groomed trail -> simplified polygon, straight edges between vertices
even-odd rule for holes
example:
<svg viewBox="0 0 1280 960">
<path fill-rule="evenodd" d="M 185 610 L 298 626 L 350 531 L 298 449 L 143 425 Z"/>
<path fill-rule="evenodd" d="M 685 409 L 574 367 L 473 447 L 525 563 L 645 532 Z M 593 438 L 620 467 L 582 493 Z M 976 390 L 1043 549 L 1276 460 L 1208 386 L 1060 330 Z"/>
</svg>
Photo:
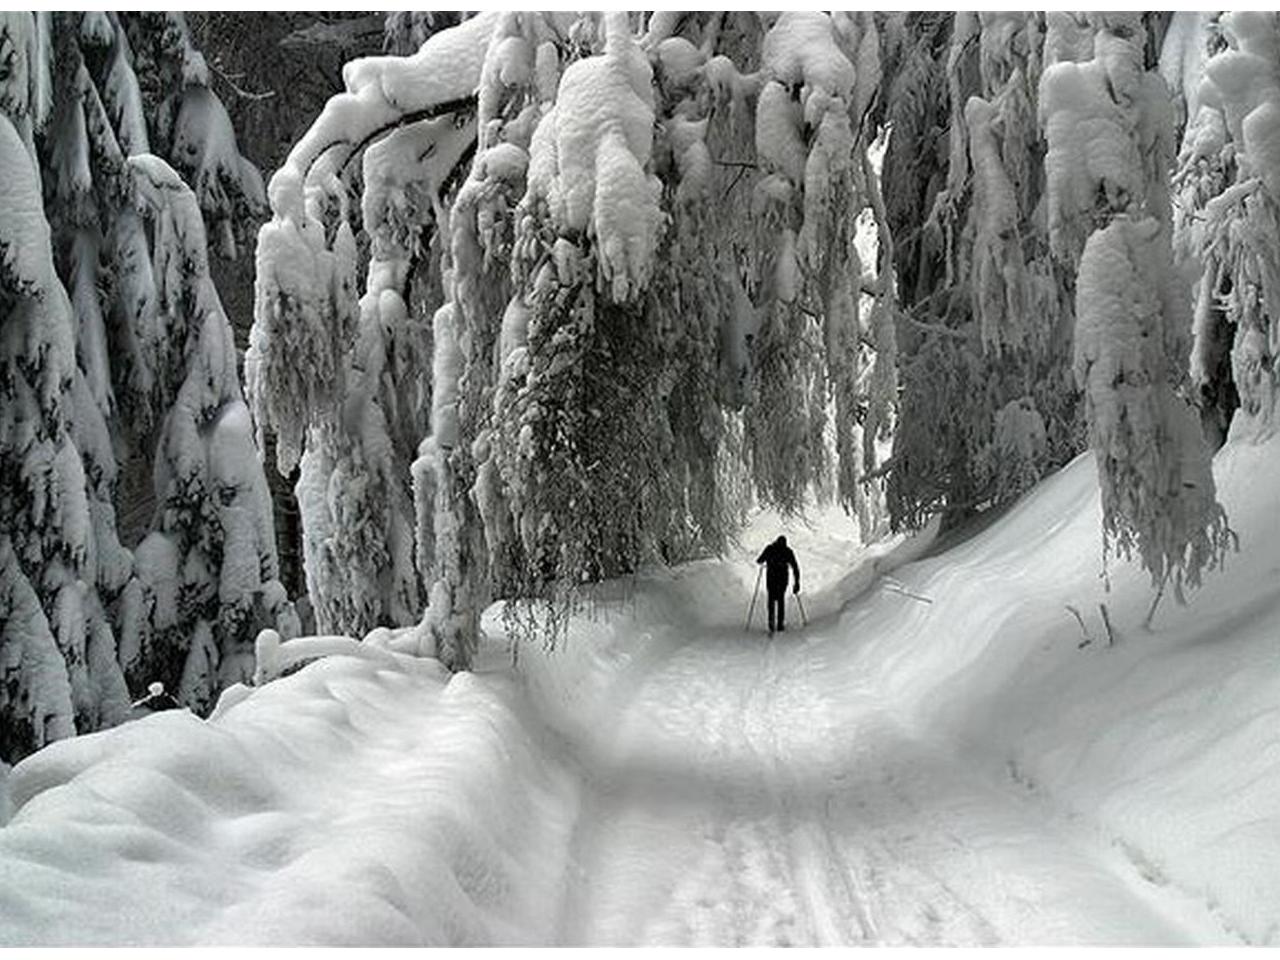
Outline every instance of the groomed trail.
<svg viewBox="0 0 1280 960">
<path fill-rule="evenodd" d="M 865 717 L 851 733 L 834 729 L 830 689 L 824 687 L 821 656 L 805 647 L 755 640 L 707 638 L 681 646 L 646 671 L 619 709 L 613 761 L 587 769 L 588 792 L 573 851 L 579 869 L 561 930 L 561 942 L 578 945 L 777 945 L 1074 943 L 1085 928 L 1100 942 L 1168 944 L 1187 940 L 1099 863 L 1099 857 L 1009 796 L 969 776 L 927 746 L 909 740 L 854 690 Z"/>
<path fill-rule="evenodd" d="M 760 626 L 759 604 L 752 633 L 741 625 L 755 570 L 747 549 L 737 562 L 695 564 L 641 590 L 634 614 L 652 629 L 626 640 L 604 628 L 548 657 L 558 676 L 534 663 L 524 667 L 535 708 L 554 730 L 552 747 L 580 777 L 581 803 L 570 838 L 568 887 L 554 941 L 569 945 L 813 945 L 1182 944 L 1223 941 L 1225 934 L 1202 907 L 1146 882 L 1112 845 L 1004 780 L 971 769 L 943 747 L 911 736 L 876 696 L 874 672 L 858 673 L 857 634 L 848 635 L 849 622 L 899 627 L 927 601 L 882 588 L 895 582 L 878 575 L 897 560 L 871 556 L 850 572 L 847 546 L 829 538 L 829 527 L 788 532 L 804 568 L 810 623 L 767 638 Z M 565 684 L 580 684 L 590 693 L 573 697 Z M 788 620 L 801 618 L 789 595 Z"/>
</svg>

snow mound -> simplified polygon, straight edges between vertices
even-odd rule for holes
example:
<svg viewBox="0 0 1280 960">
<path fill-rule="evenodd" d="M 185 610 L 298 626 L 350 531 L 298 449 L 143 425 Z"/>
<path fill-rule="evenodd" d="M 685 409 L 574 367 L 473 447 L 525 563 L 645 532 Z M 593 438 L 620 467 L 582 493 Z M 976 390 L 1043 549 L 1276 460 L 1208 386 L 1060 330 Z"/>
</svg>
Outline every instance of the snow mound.
<svg viewBox="0 0 1280 960">
<path fill-rule="evenodd" d="M 101 733 L 75 738 L 34 755 L 8 775 L 14 816 L 0 832 L 0 862 L 21 869 L 0 871 L 0 941 L 8 945 L 358 944 L 451 945 L 524 942 L 556 913 L 554 878 L 564 869 L 553 847 L 556 830 L 527 831 L 529 817 L 549 827 L 565 805 L 552 774 L 544 768 L 504 686 L 465 673 L 449 679 L 436 662 L 390 656 L 373 661 L 334 655 L 255 691 L 205 722 L 184 711 L 168 711 Z"/>
</svg>

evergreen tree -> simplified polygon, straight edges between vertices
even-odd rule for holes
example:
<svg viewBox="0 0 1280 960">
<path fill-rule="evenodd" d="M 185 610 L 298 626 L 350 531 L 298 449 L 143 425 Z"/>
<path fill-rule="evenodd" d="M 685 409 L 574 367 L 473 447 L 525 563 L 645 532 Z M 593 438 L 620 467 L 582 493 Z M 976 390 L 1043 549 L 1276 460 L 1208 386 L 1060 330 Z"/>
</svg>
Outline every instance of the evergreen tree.
<svg viewBox="0 0 1280 960">
<path fill-rule="evenodd" d="M 137 690 L 159 677 L 178 690 L 189 647 L 210 648 L 191 623 L 173 622 L 139 599 L 161 592 L 204 597 L 220 659 L 251 644 L 254 624 L 241 612 L 255 583 L 260 623 L 289 623 L 288 603 L 272 580 L 274 557 L 255 552 L 254 536 L 271 525 L 258 506 L 261 469 L 227 430 L 213 430 L 222 451 L 235 447 L 233 471 L 198 509 L 191 507 L 176 550 L 145 550 L 139 564 L 122 544 L 117 512 L 135 513 L 132 495 L 121 489 L 121 465 L 163 461 L 140 505 L 159 504 L 152 525 L 160 532 L 179 527 L 172 476 L 184 474 L 183 458 L 239 392 L 234 350 L 208 277 L 200 207 L 170 168 L 147 151 L 161 143 L 198 186 L 205 213 L 227 243 L 236 213 L 261 193 L 256 174 L 240 157 L 220 106 L 209 93 L 199 54 L 189 47 L 181 15 L 8 14 L 0 25 L 0 51 L 7 69 L 0 86 L 0 103 L 13 136 L 5 148 L 16 202 L 0 215 L 24 251 L 5 279 L 5 390 L 18 399 L 4 407 L 12 422 L 0 443 L 5 489 L 3 526 L 6 611 L 0 645 L 6 652 L 6 696 L 16 713 L 4 720 L 4 754 L 12 759 L 56 737 L 122 720 L 130 699 L 124 678 Z M 189 706 L 208 707 L 217 684 L 191 681 L 182 688 Z M 52 634 L 64 664 L 63 684 L 53 679 L 54 665 L 37 640 Z M 164 653 L 147 638 L 172 627 Z M 57 702 L 61 685 L 70 688 L 71 714 Z M 248 674 L 243 665 L 223 670 L 223 681 Z M 225 599 L 207 606 L 210 589 Z"/>
<path fill-rule="evenodd" d="M 333 99 L 270 185 L 275 218 L 260 238 L 260 293 L 249 378 L 258 422 L 279 431 L 286 466 L 304 447 L 329 476 L 388 448 L 369 427 L 334 424 L 332 399 L 287 369 L 285 343 L 305 345 L 328 370 L 366 354 L 355 326 L 372 294 L 400 315 L 403 283 L 376 263 L 404 264 L 404 240 L 382 241 L 389 228 L 416 224 L 439 252 L 441 287 L 419 286 L 409 297 L 432 305 L 430 407 L 417 407 L 422 447 L 414 465 L 418 571 L 431 597 L 425 623 L 447 661 L 465 665 L 478 611 L 489 595 L 548 598 L 562 613 L 582 583 L 721 548 L 736 523 L 733 492 L 744 460 L 762 497 L 788 510 L 835 485 L 848 506 L 857 503 L 859 468 L 833 470 L 825 435 L 830 404 L 841 414 L 836 463 L 861 461 L 857 432 L 843 426 L 866 405 L 868 322 L 858 305 L 864 284 L 852 224 L 872 199 L 861 124 L 879 82 L 877 40 L 870 16 L 659 14 L 638 35 L 626 16 L 484 14 L 432 35 L 413 57 L 358 60 L 347 69 L 347 92 Z M 367 575 L 355 592 L 332 558 L 365 529 L 381 530 L 394 497 L 344 503 L 342 517 L 303 473 L 309 578 L 328 626 L 354 631 L 402 617 L 388 608 L 374 615 L 377 581 Z M 352 285 L 355 249 L 340 180 L 353 154 L 365 149 L 363 224 L 375 248 L 359 311 Z M 421 157 L 421 170 L 396 175 L 395 205 L 381 202 L 387 157 Z M 383 412 L 422 395 L 414 388 L 377 401 Z M 398 584 L 410 582 L 398 559 L 376 568 Z M 412 215 L 388 223 L 388 209 Z M 353 437 L 346 449 L 326 436 Z"/>
<path fill-rule="evenodd" d="M 1050 244 L 1059 260 L 1078 265 L 1074 372 L 1084 394 L 1091 446 L 1097 456 L 1106 542 L 1126 555 L 1135 550 L 1160 589 L 1170 580 L 1181 600 L 1183 582 L 1198 586 L 1202 569 L 1219 564 L 1231 542 L 1225 515 L 1216 500 L 1209 452 L 1192 411 L 1181 395 L 1186 373 L 1189 292 L 1173 270 L 1168 180 L 1173 158 L 1172 110 L 1167 86 L 1155 71 L 1146 69 L 1147 29 L 1137 14 L 1105 14 L 1082 24 L 1064 17 L 1051 21 L 1046 46 L 1049 61 L 1041 81 L 1041 111 L 1049 147 L 1045 160 Z"/>
<path fill-rule="evenodd" d="M 0 118 L 0 339 L 0 544 L 0 756 L 13 761 L 53 740 L 125 719 L 129 702 L 103 600 L 128 572 L 128 555 L 115 543 L 108 500 L 105 515 L 91 511 L 90 491 L 95 483 L 110 483 L 114 461 L 88 456 L 110 450 L 106 429 L 77 361 L 72 304 L 53 267 L 51 230 L 42 210 L 39 179 L 27 144 L 8 117 Z"/>
<path fill-rule="evenodd" d="M 217 693 L 231 683 L 248 681 L 253 675 L 253 642 L 260 629 L 271 626 L 292 637 L 298 626 L 278 577 L 271 503 L 239 382 L 231 329 L 209 277 L 203 224 L 195 195 L 168 165 L 151 155 L 130 158 L 136 201 L 151 234 L 166 240 L 156 245 L 151 264 L 156 309 L 172 350 L 183 358 L 182 375 L 160 428 L 155 453 L 154 479 L 158 508 L 153 530 L 135 550 L 135 579 L 125 593 L 122 609 L 121 659 L 134 686 L 159 678 L 185 704 L 201 712 L 211 709 Z"/>
<path fill-rule="evenodd" d="M 1280 161 L 1280 71 L 1275 60 L 1280 28 L 1274 13 L 1243 12 L 1220 16 L 1179 13 L 1166 40 L 1162 66 L 1174 88 L 1186 122 L 1172 187 L 1175 195 L 1174 242 L 1179 261 L 1199 277 L 1194 293 L 1191 374 L 1203 415 L 1216 443 L 1223 442 L 1237 406 L 1244 409 L 1239 428 L 1246 432 L 1267 431 L 1274 420 L 1275 395 L 1276 317 L 1280 311 L 1280 254 L 1273 239 L 1280 230 L 1280 177 L 1275 172 Z"/>
<path fill-rule="evenodd" d="M 939 510 L 950 523 L 1011 497 L 1078 453 L 1084 440 L 1069 368 L 1074 270 L 1052 257 L 1045 211 L 1044 139 L 1038 125 L 1039 83 L 1046 32 L 1044 15 L 1001 12 L 895 15 L 885 29 L 885 59 L 892 69 L 886 117 L 893 130 L 885 163 L 885 202 L 893 233 L 902 304 L 898 333 L 902 404 L 888 475 L 889 508 L 894 527 L 917 527 Z"/>
</svg>

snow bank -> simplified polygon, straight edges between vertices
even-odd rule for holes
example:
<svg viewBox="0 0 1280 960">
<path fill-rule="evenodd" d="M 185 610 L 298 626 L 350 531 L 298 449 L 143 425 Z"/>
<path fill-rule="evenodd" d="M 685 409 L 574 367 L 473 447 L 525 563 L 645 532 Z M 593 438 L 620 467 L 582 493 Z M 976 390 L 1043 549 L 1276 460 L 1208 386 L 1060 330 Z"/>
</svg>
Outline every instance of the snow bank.
<svg viewBox="0 0 1280 960">
<path fill-rule="evenodd" d="M 538 753 L 506 683 L 464 674 L 449 679 L 437 663 L 390 655 L 376 662 L 335 655 L 243 696 L 243 688 L 206 723 L 184 711 L 169 711 L 42 751 L 14 769 L 9 779 L 15 815 L 0 832 L 0 863 L 21 868 L 0 870 L 0 941 L 7 945 L 310 944 L 458 945 L 542 942 L 557 912 L 558 878 L 564 871 L 561 813 L 572 807 L 559 776 Z"/>
<path fill-rule="evenodd" d="M 1271 494 L 1250 479 L 1280 470 L 1280 442 L 1262 446 L 1231 444 L 1218 455 L 1214 471 L 1222 500 L 1242 538 L 1241 555 L 1228 558 L 1226 573 L 1210 575 L 1187 608 L 1164 599 L 1150 632 L 1141 627 L 1153 596 L 1137 564 L 1117 566 L 1100 582 L 1099 496 L 1090 455 L 1083 456 L 1044 483 L 993 528 L 951 552 L 908 568 L 900 576 L 907 588 L 934 601 L 911 608 L 909 621 L 894 623 L 892 612 L 875 603 L 846 615 L 841 627 L 867 641 L 842 669 L 925 737 L 940 737 L 992 776 L 1024 790 L 1047 810 L 1062 807 L 1085 821 L 1153 888 L 1177 891 L 1210 908 L 1226 929 L 1251 943 L 1275 943 L 1280 925 L 1280 837 L 1268 826 L 1280 819 L 1280 757 L 1275 730 L 1280 692 L 1274 638 L 1280 627 L 1280 593 L 1273 583 L 1280 542 L 1280 520 Z M 1115 646 L 1108 646 L 1100 603 L 1116 634 Z"/>
</svg>

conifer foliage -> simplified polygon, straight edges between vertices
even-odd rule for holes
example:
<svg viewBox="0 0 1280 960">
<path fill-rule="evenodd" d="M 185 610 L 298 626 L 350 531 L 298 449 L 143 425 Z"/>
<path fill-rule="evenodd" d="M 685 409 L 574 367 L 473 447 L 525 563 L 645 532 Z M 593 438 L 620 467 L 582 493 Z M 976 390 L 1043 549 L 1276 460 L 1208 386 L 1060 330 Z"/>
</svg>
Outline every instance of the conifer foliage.
<svg viewBox="0 0 1280 960">
<path fill-rule="evenodd" d="M 1178 123 L 1156 68 L 1169 17 L 1065 14 L 492 14 L 422 30 L 416 53 L 352 61 L 345 83 L 270 184 L 273 218 L 260 237 L 258 306 L 248 370 L 256 421 L 279 434 L 283 469 L 301 457 L 309 584 L 326 631 L 409 623 L 426 600 L 418 640 L 455 667 L 468 663 L 479 610 L 493 597 L 547 598 L 563 614 L 586 583 L 721 548 L 751 498 L 792 512 L 812 496 L 836 496 L 872 532 L 883 496 L 894 526 L 916 527 L 938 510 L 955 520 L 1013 496 L 1087 447 L 1098 451 L 1109 544 L 1140 555 L 1156 582 L 1192 583 L 1222 555 L 1230 538 L 1186 400 L 1184 308 L 1174 264 L 1168 184 Z M 364 284 L 357 281 L 361 229 L 371 250 Z M 290 359 L 301 355 L 327 375 L 303 379 Z M 887 129 L 888 150 L 878 170 L 872 147 Z M 402 18 L 394 24 L 398 44 L 419 27 Z M 350 188 L 363 189 L 357 223 Z"/>
<path fill-rule="evenodd" d="M 260 180 L 241 156 L 180 15 L 6 13 L 0 23 L 0 138 L 4 169 L 0 345 L 0 756 L 11 761 L 55 738 L 115 723 L 126 717 L 131 697 L 159 679 L 195 710 L 208 708 L 219 685 L 249 675 L 243 655 L 259 625 L 278 624 L 289 631 L 292 612 L 275 578 L 271 520 L 239 385 L 229 327 L 207 273 L 205 220 L 232 253 L 236 213 L 262 201 Z M 132 552 L 120 540 L 121 465 L 137 457 L 156 466 L 148 500 L 157 504 L 150 535 Z M 174 166 L 150 153 L 162 149 Z"/>
<path fill-rule="evenodd" d="M 249 385 L 259 423 L 281 433 L 281 448 L 325 464 L 325 478 L 390 453 L 390 480 L 412 475 L 417 519 L 416 572 L 394 556 L 375 571 L 406 599 L 417 582 L 428 600 L 423 633 L 452 665 L 466 664 L 479 610 L 491 596 L 546 598 L 562 612 L 581 584 L 721 548 L 734 529 L 737 493 L 748 476 L 763 499 L 794 510 L 809 491 L 830 492 L 834 474 L 825 436 L 831 404 L 850 423 L 866 379 L 859 263 L 852 224 L 871 200 L 860 121 L 878 84 L 877 38 L 871 17 L 657 13 L 644 24 L 628 15 L 489 14 L 434 34 L 410 57 L 369 58 L 349 65 L 346 92 L 334 98 L 270 185 L 274 217 L 260 240 L 259 298 Z M 313 385 L 293 381 L 283 345 L 304 339 L 330 369 L 371 369 L 371 343 L 355 331 L 354 248 L 341 178 L 363 148 L 363 226 L 375 245 L 359 313 L 370 296 L 410 317 L 432 302 L 430 406 L 418 386 L 394 401 L 398 413 L 415 415 L 423 442 L 407 472 L 398 445 L 381 440 L 381 421 L 341 420 Z M 356 631 L 405 618 L 379 601 L 373 568 L 353 593 L 349 567 L 331 561 L 365 531 L 400 525 L 399 489 L 389 484 L 365 501 L 303 478 L 310 582 L 324 628 Z M 402 300 L 405 284 L 373 269 L 392 249 L 378 239 L 395 229 L 397 264 L 424 255 L 440 262 L 440 286 L 409 286 L 411 306 Z M 420 348 L 426 333 L 383 321 L 375 356 Z M 858 461 L 858 431 L 841 428 L 834 460 Z M 852 505 L 858 496 L 855 470 L 841 471 L 840 494 Z M 384 420 L 393 398 L 375 400 Z M 408 154 L 420 164 L 390 166 Z"/>
</svg>

